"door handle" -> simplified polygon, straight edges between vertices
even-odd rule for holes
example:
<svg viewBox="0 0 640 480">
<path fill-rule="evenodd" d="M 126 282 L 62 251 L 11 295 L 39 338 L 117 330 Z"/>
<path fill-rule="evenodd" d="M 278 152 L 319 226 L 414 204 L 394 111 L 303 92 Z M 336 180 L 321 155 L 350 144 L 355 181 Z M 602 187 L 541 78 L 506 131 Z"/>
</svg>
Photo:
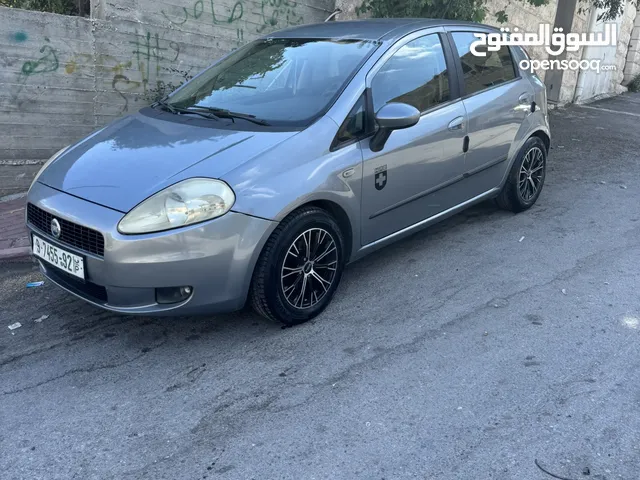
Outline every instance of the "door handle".
<svg viewBox="0 0 640 480">
<path fill-rule="evenodd" d="M 448 125 L 448 130 L 453 131 L 459 130 L 463 129 L 464 125 L 464 117 L 460 116 L 452 120 Z"/>
<path fill-rule="evenodd" d="M 526 93 L 524 93 L 519 96 L 518 103 L 521 105 L 526 105 L 530 104 L 530 99 L 528 94 Z"/>
</svg>

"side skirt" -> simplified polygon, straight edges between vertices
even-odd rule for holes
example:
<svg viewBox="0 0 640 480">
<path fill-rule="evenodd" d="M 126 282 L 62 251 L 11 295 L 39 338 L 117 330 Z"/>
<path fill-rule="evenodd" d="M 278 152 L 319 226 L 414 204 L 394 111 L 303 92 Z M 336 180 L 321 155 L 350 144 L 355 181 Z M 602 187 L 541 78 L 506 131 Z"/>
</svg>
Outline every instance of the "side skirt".
<svg viewBox="0 0 640 480">
<path fill-rule="evenodd" d="M 462 203 L 450 208 L 430 217 L 393 233 L 361 247 L 358 251 L 353 254 L 349 263 L 359 259 L 378 249 L 388 245 L 402 238 L 409 236 L 418 231 L 455 214 L 475 204 L 483 201 L 495 196 L 499 193 L 500 189 L 495 187 Z"/>
</svg>

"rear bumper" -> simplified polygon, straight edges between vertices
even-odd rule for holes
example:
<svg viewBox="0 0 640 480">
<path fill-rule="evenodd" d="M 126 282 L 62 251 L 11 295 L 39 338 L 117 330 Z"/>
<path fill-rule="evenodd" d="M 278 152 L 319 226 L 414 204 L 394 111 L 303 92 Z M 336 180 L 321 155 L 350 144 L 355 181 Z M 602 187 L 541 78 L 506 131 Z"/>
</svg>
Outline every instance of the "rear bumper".
<svg viewBox="0 0 640 480">
<path fill-rule="evenodd" d="M 84 257 L 86 281 L 83 282 L 40 260 L 41 270 L 50 280 L 75 295 L 95 305 L 113 311 L 132 314 L 159 314 L 182 315 L 229 311 L 241 308 L 245 303 L 254 267 L 262 247 L 275 227 L 275 222 L 232 212 L 213 220 L 196 225 L 160 233 L 141 235 L 122 235 L 116 230 L 123 213 L 79 199 L 36 182 L 29 193 L 27 201 L 55 216 L 100 232 L 104 238 L 104 256 L 98 256 L 60 242 L 50 234 L 26 222 L 31 232 L 64 249 Z M 156 302 L 156 288 L 192 286 L 192 296 L 178 303 L 162 304 Z"/>
</svg>

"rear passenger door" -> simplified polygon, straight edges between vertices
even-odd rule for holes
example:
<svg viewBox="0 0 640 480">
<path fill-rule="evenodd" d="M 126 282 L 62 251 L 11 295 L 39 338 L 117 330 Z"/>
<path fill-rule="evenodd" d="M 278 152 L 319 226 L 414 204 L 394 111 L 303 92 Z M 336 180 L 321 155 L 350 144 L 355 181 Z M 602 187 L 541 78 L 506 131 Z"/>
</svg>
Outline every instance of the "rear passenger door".
<svg viewBox="0 0 640 480">
<path fill-rule="evenodd" d="M 465 175 L 478 175 L 475 181 L 471 182 L 475 194 L 483 193 L 499 184 L 507 167 L 507 155 L 520 127 L 531 111 L 531 105 L 534 99 L 534 91 L 529 81 L 520 74 L 516 59 L 508 46 L 503 46 L 497 51 L 491 52 L 486 50 L 486 45 L 476 49 L 484 52 L 486 56 L 476 56 L 470 50 L 470 45 L 478 39 L 473 33 L 483 31 L 472 27 L 466 27 L 460 30 L 450 29 L 449 36 L 455 56 L 459 61 L 457 65 L 461 86 L 463 102 L 467 114 L 468 124 L 468 150 L 465 156 Z"/>
</svg>

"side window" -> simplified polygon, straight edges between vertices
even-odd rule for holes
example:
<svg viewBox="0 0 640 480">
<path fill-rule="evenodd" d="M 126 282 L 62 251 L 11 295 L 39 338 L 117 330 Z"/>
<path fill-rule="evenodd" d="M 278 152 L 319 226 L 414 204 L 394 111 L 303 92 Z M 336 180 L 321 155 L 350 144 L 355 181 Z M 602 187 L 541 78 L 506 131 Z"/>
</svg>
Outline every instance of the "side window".
<svg viewBox="0 0 640 480">
<path fill-rule="evenodd" d="M 412 41 L 400 48 L 385 64 L 376 74 L 372 82 L 372 91 L 374 111 L 376 112 L 388 102 L 399 102 L 406 103 L 415 107 L 422 112 L 440 103 L 448 101 L 451 95 L 445 57 L 440 39 L 437 34 L 430 34 Z"/>
<path fill-rule="evenodd" d="M 341 143 L 356 139 L 362 136 L 366 132 L 365 113 L 365 97 L 364 93 L 356 103 L 338 131 L 336 138 L 334 143 Z"/>
<path fill-rule="evenodd" d="M 470 32 L 453 32 L 452 36 L 460 58 L 466 89 L 466 96 L 493 86 L 501 84 L 516 78 L 514 66 L 508 46 L 503 46 L 497 51 L 488 51 L 486 46 L 478 47 L 477 50 L 486 52 L 486 56 L 476 56 L 470 50 L 470 45 L 478 39 Z"/>
</svg>

